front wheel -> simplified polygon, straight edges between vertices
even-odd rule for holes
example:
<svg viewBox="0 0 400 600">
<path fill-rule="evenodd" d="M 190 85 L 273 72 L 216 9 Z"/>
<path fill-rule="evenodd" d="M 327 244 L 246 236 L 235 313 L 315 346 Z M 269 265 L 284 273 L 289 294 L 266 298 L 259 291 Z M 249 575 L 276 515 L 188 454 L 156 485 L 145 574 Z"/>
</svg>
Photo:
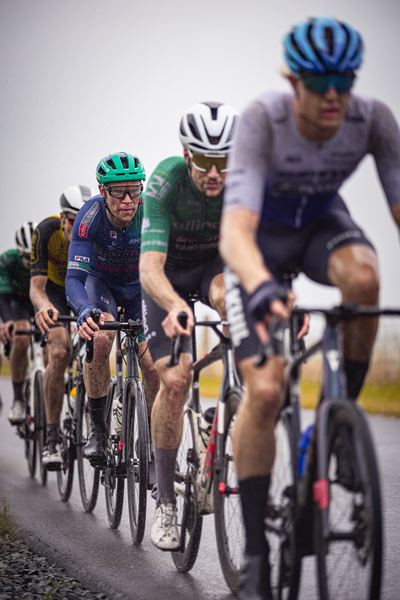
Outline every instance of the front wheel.
<svg viewBox="0 0 400 600">
<path fill-rule="evenodd" d="M 216 537 L 220 564 L 227 584 L 234 594 L 238 591 L 239 579 L 243 563 L 245 542 L 245 535 L 239 491 L 239 484 L 233 458 L 232 438 L 236 422 L 236 410 L 241 398 L 239 392 L 233 391 L 228 394 L 225 404 L 225 424 L 223 433 L 217 433 L 216 450 L 216 457 L 214 465 L 214 513 Z"/>
<path fill-rule="evenodd" d="M 319 587 L 321 600 L 333 600 L 344 597 L 378 600 L 380 595 L 382 560 L 382 521 L 379 477 L 373 444 L 366 419 L 360 408 L 350 401 L 341 401 L 333 408 L 329 420 L 328 435 L 327 478 L 315 484 L 320 486 L 325 483 L 326 495 L 317 494 L 318 488 L 314 488 L 314 498 L 325 499 L 328 505 L 325 511 L 321 511 L 316 503 L 316 540 Z M 327 517 L 325 533 L 323 512 Z"/>
<path fill-rule="evenodd" d="M 107 404 L 108 410 L 106 419 L 109 433 L 107 445 L 107 464 L 104 473 L 104 479 L 106 508 L 109 525 L 113 529 L 117 529 L 121 521 L 123 509 L 125 478 L 125 473 L 121 473 L 121 451 L 119 447 L 120 438 L 115 432 L 113 424 L 112 405 L 112 401 L 115 389 L 115 381 L 110 382 Z"/>
<path fill-rule="evenodd" d="M 57 471 L 57 480 L 59 493 L 63 502 L 68 502 L 72 490 L 74 471 L 74 464 L 76 456 L 75 434 L 74 405 L 74 401 L 66 394 L 63 403 L 62 411 L 60 417 L 61 451 L 63 462 L 59 471 Z"/>
<path fill-rule="evenodd" d="M 99 488 L 99 481 L 100 473 L 98 469 L 94 469 L 86 458 L 84 458 L 84 448 L 88 440 L 91 429 L 91 419 L 85 387 L 83 380 L 76 388 L 76 410 L 78 411 L 76 429 L 76 440 L 78 471 L 79 485 L 82 504 L 86 512 L 92 512 L 96 506 Z"/>
<path fill-rule="evenodd" d="M 46 438 L 46 432 L 47 428 L 43 388 L 43 371 L 37 371 L 35 376 L 34 385 L 34 391 L 33 396 L 35 420 L 35 435 L 38 441 L 39 460 L 40 468 L 40 476 L 42 485 L 46 485 L 47 481 L 47 471 L 42 461 Z"/>
<path fill-rule="evenodd" d="M 131 535 L 134 543 L 140 544 L 144 536 L 146 520 L 148 461 L 148 418 L 143 385 L 139 382 L 130 384 L 128 396 L 128 413 L 126 435 L 127 444 L 126 451 L 128 504 Z"/>
<path fill-rule="evenodd" d="M 37 445 L 37 437 L 35 423 L 35 419 L 33 402 L 33 398 L 31 392 L 31 379 L 26 379 L 24 392 L 26 413 L 24 426 L 25 446 L 25 454 L 28 464 L 29 473 L 32 478 L 34 478 L 36 473 Z"/>
<path fill-rule="evenodd" d="M 177 525 L 180 538 L 180 549 L 171 553 L 172 558 L 177 569 L 181 572 L 188 572 L 193 567 L 197 557 L 201 537 L 202 525 L 202 517 L 198 517 L 196 486 L 197 454 L 195 450 L 193 413 L 187 408 L 185 412 L 181 444 L 178 450 L 174 484 L 177 506 Z"/>
<path fill-rule="evenodd" d="M 276 453 L 271 478 L 266 511 L 265 528 L 270 550 L 269 556 L 271 571 L 271 587 L 276 593 L 277 600 L 296 600 L 299 591 L 301 571 L 301 560 L 298 552 L 296 540 L 296 531 L 297 499 L 296 492 L 297 470 L 297 452 L 292 427 L 292 416 L 291 407 L 281 411 L 275 426 Z"/>
</svg>

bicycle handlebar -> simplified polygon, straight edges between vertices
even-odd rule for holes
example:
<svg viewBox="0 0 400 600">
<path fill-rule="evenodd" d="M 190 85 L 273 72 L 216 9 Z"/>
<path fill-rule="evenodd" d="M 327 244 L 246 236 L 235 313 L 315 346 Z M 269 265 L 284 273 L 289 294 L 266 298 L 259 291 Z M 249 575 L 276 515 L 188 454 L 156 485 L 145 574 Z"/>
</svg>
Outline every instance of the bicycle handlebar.
<svg viewBox="0 0 400 600">
<path fill-rule="evenodd" d="M 183 344 L 183 337 L 179 334 L 171 344 L 171 356 L 167 359 L 166 364 L 167 369 L 177 365 L 179 362 L 179 357 L 181 353 Z M 188 316 L 187 313 L 182 311 L 178 315 L 178 320 L 180 325 L 186 330 L 187 320 Z"/>
<path fill-rule="evenodd" d="M 92 311 L 92 319 L 95 321 L 99 328 L 99 330 L 111 330 L 115 331 L 118 330 L 133 334 L 138 334 L 143 330 L 143 325 L 141 320 L 129 320 L 124 322 L 120 321 L 106 321 L 101 326 L 98 321 L 102 311 L 97 308 Z M 93 360 L 94 344 L 93 337 L 91 340 L 86 340 L 86 362 L 90 364 Z"/>
</svg>

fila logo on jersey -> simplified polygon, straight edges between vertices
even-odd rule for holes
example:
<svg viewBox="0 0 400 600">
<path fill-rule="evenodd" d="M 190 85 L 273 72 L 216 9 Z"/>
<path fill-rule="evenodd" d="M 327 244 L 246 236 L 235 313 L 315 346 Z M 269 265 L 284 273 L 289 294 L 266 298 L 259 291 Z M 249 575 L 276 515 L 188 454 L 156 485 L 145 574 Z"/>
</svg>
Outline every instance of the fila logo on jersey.
<svg viewBox="0 0 400 600">
<path fill-rule="evenodd" d="M 117 238 L 117 234 L 116 231 L 110 231 L 110 234 L 111 238 L 117 239 L 115 238 Z"/>
<path fill-rule="evenodd" d="M 99 202 L 95 202 L 84 216 L 79 226 L 79 230 L 78 235 L 82 238 L 87 238 L 89 228 L 95 217 L 97 213 L 100 209 Z"/>
<path fill-rule="evenodd" d="M 89 263 L 90 261 L 91 260 L 87 257 L 76 255 L 75 257 L 74 255 L 74 260 L 81 262 Z"/>
<path fill-rule="evenodd" d="M 101 301 L 102 301 L 107 304 L 109 305 L 109 300 L 104 297 L 101 296 Z"/>
</svg>

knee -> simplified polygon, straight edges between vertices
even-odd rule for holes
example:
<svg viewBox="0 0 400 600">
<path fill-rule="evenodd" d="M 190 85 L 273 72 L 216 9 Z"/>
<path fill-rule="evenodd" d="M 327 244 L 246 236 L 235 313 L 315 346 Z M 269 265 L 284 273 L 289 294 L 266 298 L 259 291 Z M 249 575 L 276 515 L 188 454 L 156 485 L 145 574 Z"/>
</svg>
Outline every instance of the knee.
<svg viewBox="0 0 400 600">
<path fill-rule="evenodd" d="M 177 410 L 181 409 L 187 398 L 191 382 L 191 366 L 185 365 L 186 366 L 179 365 L 179 366 L 171 369 L 161 375 L 162 388 L 161 393 L 165 398 L 171 410 Z"/>
<path fill-rule="evenodd" d="M 67 367 L 69 358 L 69 348 L 59 343 L 55 343 L 57 344 L 52 344 L 49 354 L 49 362 L 63 370 Z"/>
<path fill-rule="evenodd" d="M 108 360 L 111 351 L 112 345 L 112 341 L 108 335 L 106 331 L 98 331 L 94 339 L 94 358 L 101 361 Z"/>
<path fill-rule="evenodd" d="M 358 266 L 358 267 L 346 283 L 346 288 L 345 295 L 350 301 L 366 304 L 378 304 L 380 286 L 379 281 L 379 276 L 376 266 L 369 264 L 363 264 Z"/>
<path fill-rule="evenodd" d="M 261 427 L 265 427 L 272 419 L 275 419 L 281 405 L 284 389 L 284 383 L 283 378 L 275 378 L 267 379 L 259 379 L 251 385 L 248 389 L 247 405 L 252 414 L 253 421 Z"/>
<path fill-rule="evenodd" d="M 30 342 L 28 336 L 20 335 L 16 335 L 15 337 L 14 335 L 13 346 L 14 350 L 12 351 L 19 355 L 24 353 L 27 351 Z"/>
</svg>

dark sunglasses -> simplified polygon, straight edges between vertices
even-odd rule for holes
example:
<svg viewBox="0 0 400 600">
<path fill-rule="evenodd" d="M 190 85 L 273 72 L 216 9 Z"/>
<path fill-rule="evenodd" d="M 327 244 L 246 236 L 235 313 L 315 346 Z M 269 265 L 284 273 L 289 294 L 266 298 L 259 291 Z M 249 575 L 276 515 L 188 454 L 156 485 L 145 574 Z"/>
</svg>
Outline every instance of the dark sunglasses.
<svg viewBox="0 0 400 600">
<path fill-rule="evenodd" d="M 74 218 L 70 218 L 64 213 L 63 212 L 64 219 L 72 226 L 73 226 L 75 221 L 75 216 Z"/>
<path fill-rule="evenodd" d="M 218 171 L 221 173 L 228 171 L 227 164 L 227 155 L 219 156 L 215 156 L 203 155 L 191 152 L 189 152 L 189 156 L 194 167 L 198 170 L 203 172 L 207 172 L 211 169 L 212 165 L 215 165 Z"/>
<path fill-rule="evenodd" d="M 126 194 L 132 199 L 138 196 L 142 191 L 142 185 L 137 186 L 124 188 L 120 187 L 111 187 L 103 186 L 109 194 L 115 198 L 121 200 L 125 198 Z"/>
<path fill-rule="evenodd" d="M 354 84 L 356 75 L 352 74 L 337 74 L 315 75 L 301 75 L 301 79 L 306 89 L 312 92 L 320 94 L 325 94 L 328 90 L 331 87 L 335 88 L 338 93 L 341 94 L 349 91 Z"/>
</svg>

